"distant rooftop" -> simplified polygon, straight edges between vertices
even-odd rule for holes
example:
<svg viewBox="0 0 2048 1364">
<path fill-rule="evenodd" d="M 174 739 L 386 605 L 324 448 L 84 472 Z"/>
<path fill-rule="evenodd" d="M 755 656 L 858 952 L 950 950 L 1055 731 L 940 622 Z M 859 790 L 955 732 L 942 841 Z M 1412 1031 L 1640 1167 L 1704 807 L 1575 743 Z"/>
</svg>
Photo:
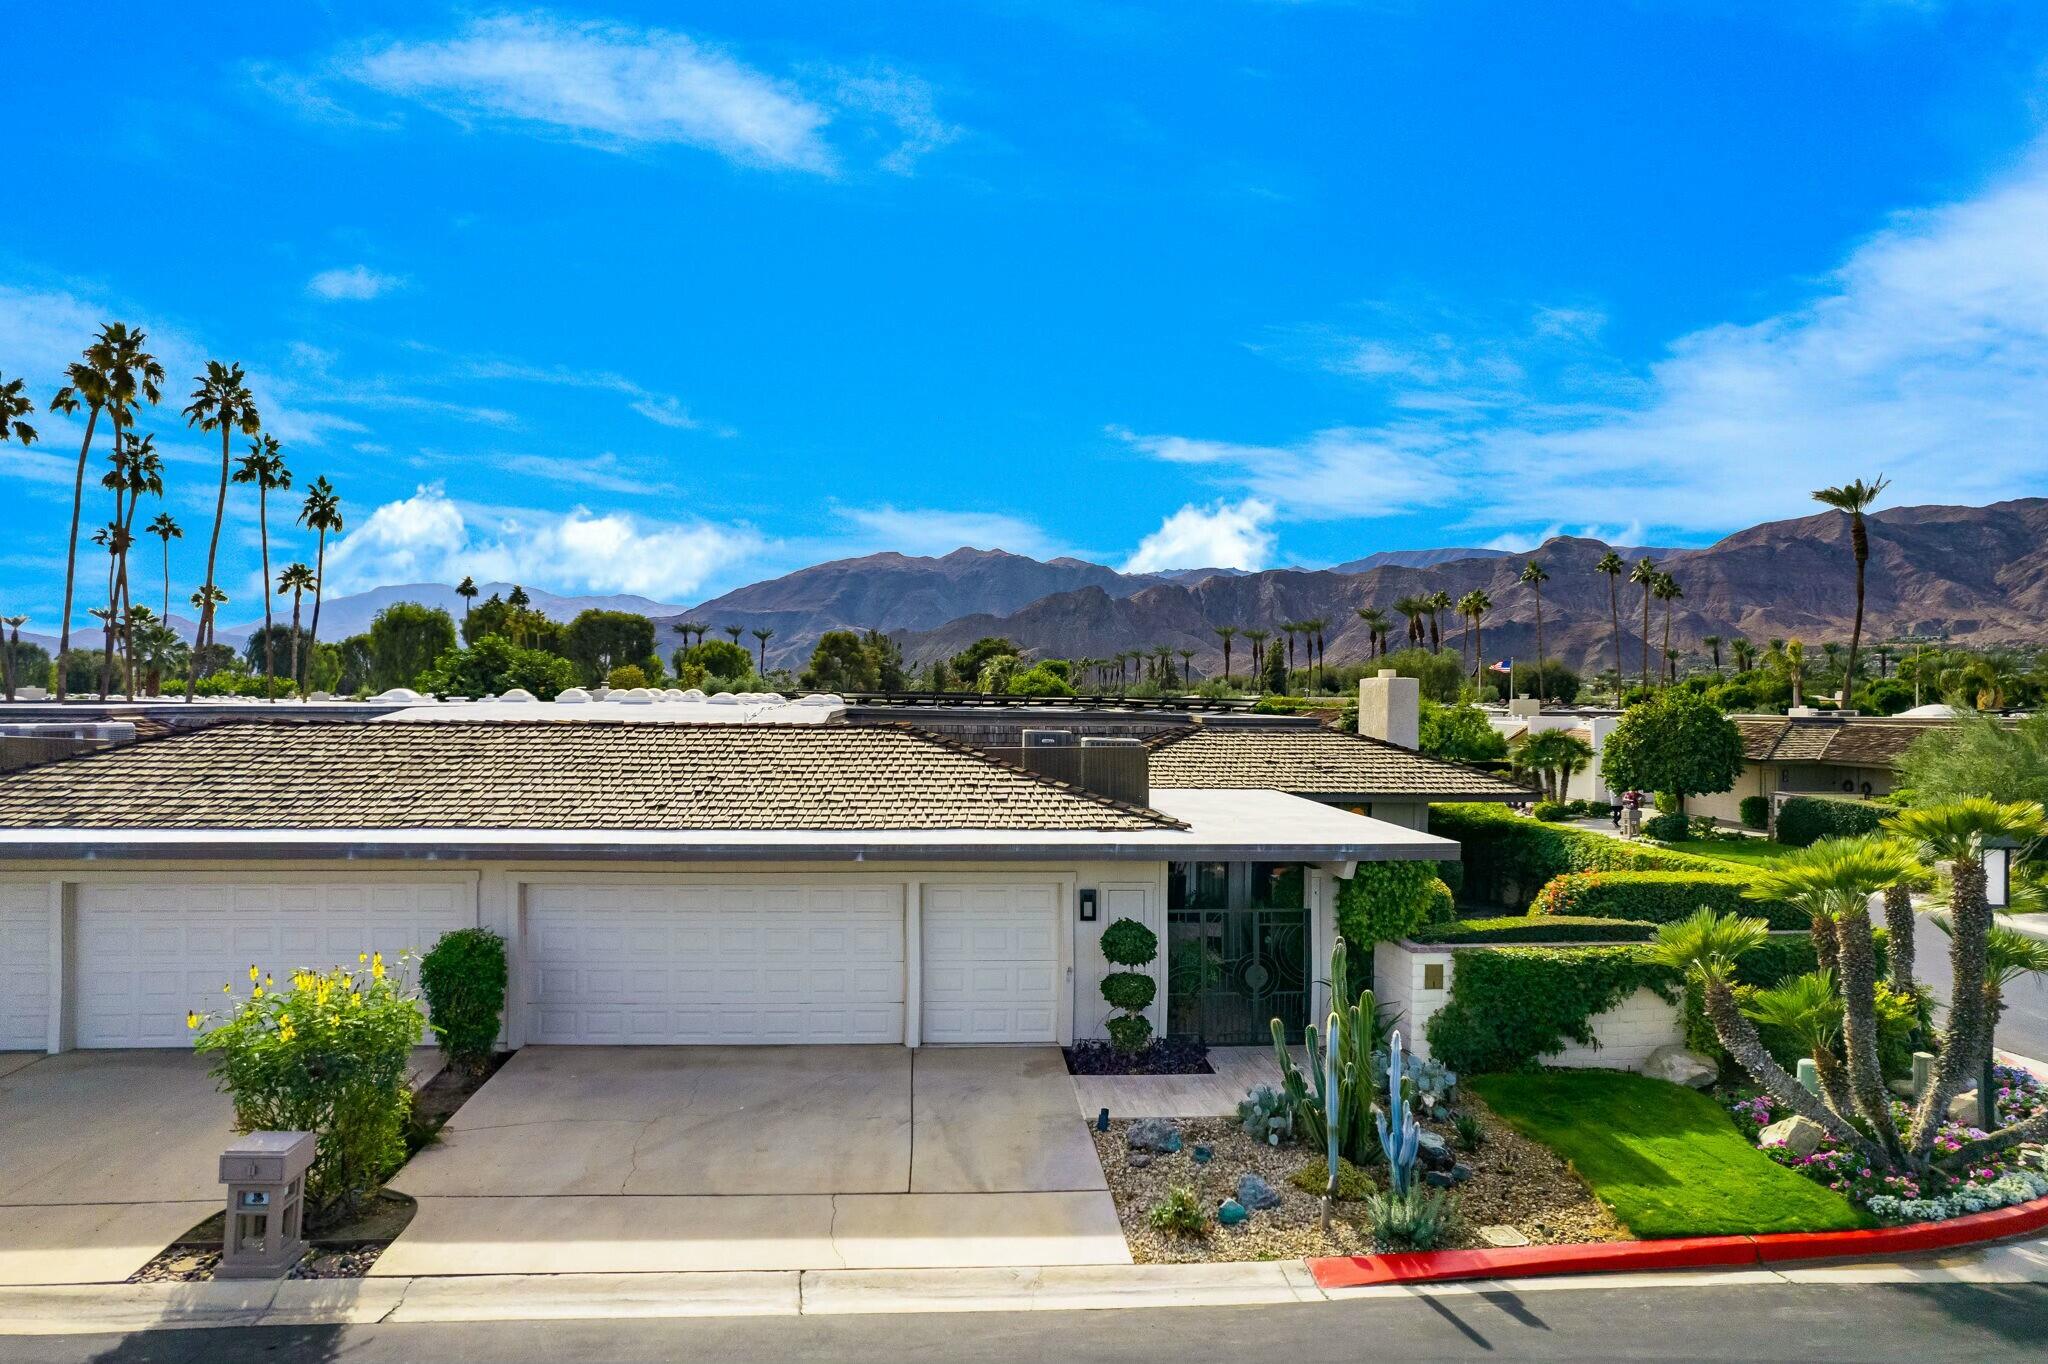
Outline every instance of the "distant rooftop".
<svg viewBox="0 0 2048 1364">
<path fill-rule="evenodd" d="M 1151 780 L 1155 788 L 1270 789 L 1324 800 L 1517 801 L 1531 798 L 1531 790 L 1471 766 L 1427 756 L 1385 741 L 1320 726 L 1278 728 L 1204 723 L 1151 739 Z"/>
</svg>

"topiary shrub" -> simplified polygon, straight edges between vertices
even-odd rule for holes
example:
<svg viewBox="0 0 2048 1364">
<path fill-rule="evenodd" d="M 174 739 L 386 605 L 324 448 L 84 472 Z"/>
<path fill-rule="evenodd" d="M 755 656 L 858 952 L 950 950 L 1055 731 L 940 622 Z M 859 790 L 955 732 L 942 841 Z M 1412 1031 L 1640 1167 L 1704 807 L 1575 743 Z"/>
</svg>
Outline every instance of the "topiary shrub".
<svg viewBox="0 0 2048 1364">
<path fill-rule="evenodd" d="M 1656 814 L 1643 823 L 1643 831 L 1647 836 L 1660 842 L 1678 842 L 1686 839 L 1690 826 L 1686 816 L 1676 811 Z"/>
<path fill-rule="evenodd" d="M 1779 901 L 1760 901 L 1743 898 L 1751 878 L 1711 862 L 1707 871 L 1620 871 L 1577 873 L 1559 876 L 1543 887 L 1529 905 L 1529 914 L 1640 921 L 1660 924 L 1684 919 L 1703 906 L 1748 917 L 1762 917 L 1775 930 L 1803 930 L 1810 926 L 1810 916 L 1798 907 Z"/>
<path fill-rule="evenodd" d="M 1646 986 L 1674 1004 L 1681 998 L 1677 973 L 1650 961 L 1646 948 L 1630 946 L 1528 947 L 1476 947 L 1459 952 L 1447 1002 L 1428 1022 L 1426 1029 L 1432 1058 L 1460 1074 L 1477 1074 L 1518 1068 L 1561 1050 L 1567 1042 L 1592 1045 L 1591 1021 Z"/>
<path fill-rule="evenodd" d="M 429 1006 L 431 1027 L 450 1063 L 473 1075 L 482 1073 L 489 1061 L 499 1030 L 506 999 L 508 977 L 505 941 L 496 933 L 484 928 L 466 928 L 444 934 L 420 961 L 420 984 Z"/>
<path fill-rule="evenodd" d="M 1762 830 L 1768 827 L 1770 812 L 1768 797 L 1759 795 L 1746 796 L 1739 802 L 1738 811 L 1740 821 L 1745 828 L 1753 830 Z"/>
<path fill-rule="evenodd" d="M 1337 928 L 1346 941 L 1363 953 L 1378 941 L 1399 941 L 1424 924 L 1449 919 L 1456 909 L 1451 891 L 1437 874 L 1438 863 L 1421 861 L 1360 862 L 1351 880 L 1340 882 L 1336 908 Z"/>
<path fill-rule="evenodd" d="M 1099 989 L 1111 1007 L 1125 1011 L 1108 1019 L 1105 1026 L 1116 1049 L 1130 1054 L 1142 1050 L 1152 1037 L 1152 1025 L 1143 1012 L 1156 996 L 1156 985 L 1149 973 L 1131 969 L 1147 966 L 1157 957 L 1158 937 L 1152 930 L 1136 920 L 1125 918 L 1114 921 L 1103 931 L 1099 947 L 1107 962 L 1126 969 L 1106 974 Z"/>
<path fill-rule="evenodd" d="M 1878 832 L 1880 821 L 1893 811 L 1876 803 L 1822 796 L 1799 796 L 1785 800 L 1778 809 L 1775 836 L 1779 843 L 1803 848 L 1823 838 L 1856 836 Z"/>
<path fill-rule="evenodd" d="M 1459 841 L 1464 872 L 1463 899 L 1520 908 L 1552 878 L 1569 872 L 1639 870 L 1724 871 L 1727 865 L 1693 854 L 1630 842 L 1591 830 L 1559 826 L 1513 815 L 1497 805 L 1449 802 L 1429 807 L 1429 832 Z"/>
</svg>

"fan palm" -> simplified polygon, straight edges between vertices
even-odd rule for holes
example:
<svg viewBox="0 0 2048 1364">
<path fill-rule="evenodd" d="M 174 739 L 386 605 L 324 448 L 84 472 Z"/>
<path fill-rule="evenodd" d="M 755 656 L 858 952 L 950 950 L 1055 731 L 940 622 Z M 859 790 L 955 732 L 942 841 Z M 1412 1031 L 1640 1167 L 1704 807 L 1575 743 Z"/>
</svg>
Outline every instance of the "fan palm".
<svg viewBox="0 0 2048 1364">
<path fill-rule="evenodd" d="M 1735 667 L 1738 673 L 1747 671 L 1754 667 L 1757 657 L 1756 646 L 1744 638 L 1737 638 L 1729 643 L 1730 653 Z"/>
<path fill-rule="evenodd" d="M 1424 599 L 1416 595 L 1411 594 L 1398 598 L 1393 605 L 1393 610 L 1404 617 L 1406 624 L 1405 640 L 1409 646 L 1419 646 L 1425 638 L 1422 619 L 1427 610 Z"/>
<path fill-rule="evenodd" d="M 1803 642 L 1795 638 L 1783 642 L 1778 651 L 1778 656 L 1789 681 L 1791 694 L 1791 705 L 1796 708 L 1803 705 L 1803 686 L 1806 661 Z"/>
<path fill-rule="evenodd" d="M 722 626 L 724 632 L 728 634 L 732 641 L 737 644 L 745 632 L 745 627 L 737 625 Z"/>
<path fill-rule="evenodd" d="M 1867 484 L 1859 478 L 1847 484 L 1815 490 L 1811 495 L 1815 500 L 1849 515 L 1851 548 L 1855 569 L 1855 609 L 1846 669 L 1838 699 L 1839 704 L 1846 706 L 1853 683 L 1865 607 L 1866 569 L 1869 553 L 1868 536 L 1864 513 L 1888 486 L 1888 480 L 1881 475 Z"/>
<path fill-rule="evenodd" d="M 1473 636 L 1474 677 L 1475 689 L 1480 685 L 1483 674 L 1484 661 L 1483 648 L 1483 617 L 1492 607 L 1490 596 L 1482 589 L 1473 589 L 1458 600 L 1459 612 L 1471 621 Z"/>
<path fill-rule="evenodd" d="M 1548 580 L 1549 574 L 1536 559 L 1530 559 L 1519 575 L 1519 580 L 1531 589 L 1535 605 L 1535 625 L 1538 654 L 1536 674 L 1538 702 L 1548 699 L 1543 669 L 1545 654 L 1543 623 L 1542 583 Z M 1510 677 L 1510 691 L 1512 691 L 1512 677 Z"/>
<path fill-rule="evenodd" d="M 0 381 L 0 443 L 12 439 L 25 446 L 35 443 L 39 434 L 25 419 L 35 413 L 34 402 L 23 393 L 24 380 L 16 379 L 11 381 Z"/>
<path fill-rule="evenodd" d="M 1241 632 L 1252 644 L 1254 662 L 1250 677 L 1256 680 L 1262 669 L 1265 657 L 1265 642 L 1271 635 L 1271 631 L 1255 628 L 1246 628 Z"/>
<path fill-rule="evenodd" d="M 126 324 L 112 323 L 103 326 L 97 338 L 83 352 L 82 359 L 67 366 L 67 383 L 57 391 L 48 405 L 51 412 L 71 415 L 84 406 L 89 414 L 74 473 L 74 494 L 68 542 L 64 598 L 60 617 L 59 662 L 55 678 L 55 696 L 60 702 L 65 699 L 67 678 L 61 660 L 70 648 L 70 624 L 73 613 L 76 562 L 84 478 L 99 416 L 106 409 L 111 393 L 115 342 L 127 336 Z"/>
<path fill-rule="evenodd" d="M 1213 632 L 1221 641 L 1223 660 L 1223 677 L 1227 685 L 1231 673 L 1231 660 L 1234 638 L 1239 632 L 1238 627 L 1232 626 L 1213 627 Z"/>
<path fill-rule="evenodd" d="M 1723 642 L 1723 638 L 1715 633 L 1701 636 L 1701 644 L 1709 649 L 1717 679 L 1722 676 L 1722 659 L 1721 650 Z"/>
<path fill-rule="evenodd" d="M 753 628 L 750 633 L 758 641 L 760 652 L 760 672 L 762 676 L 766 677 L 765 654 L 765 647 L 767 642 L 776 632 L 771 628 Z"/>
<path fill-rule="evenodd" d="M 217 549 L 224 520 L 225 502 L 230 476 L 231 440 L 236 432 L 254 437 L 261 429 L 261 419 L 240 365 L 208 360 L 205 372 L 194 380 L 199 384 L 184 412 L 190 426 L 195 425 L 206 432 L 219 431 L 221 439 L 221 466 L 215 513 L 201 595 L 201 615 L 197 636 L 202 646 L 211 642 L 214 622 Z M 191 701 L 196 693 L 200 648 L 194 647 L 188 671 L 186 700 Z"/>
<path fill-rule="evenodd" d="M 464 618 L 465 634 L 470 618 L 471 609 L 474 599 L 480 594 L 472 576 L 465 575 L 455 589 L 458 596 L 464 600 Z M 315 617 L 317 623 L 318 607 L 316 595 Z"/>
<path fill-rule="evenodd" d="M 1182 660 L 1182 671 L 1183 687 L 1192 688 L 1191 665 L 1195 650 L 1183 648 L 1175 651 Z"/>
<path fill-rule="evenodd" d="M 170 574 L 168 548 L 170 541 L 175 538 L 183 538 L 183 531 L 178 522 L 167 512 L 160 512 L 146 528 L 146 532 L 158 536 L 163 544 L 164 600 L 162 623 L 168 625 L 170 613 Z"/>
<path fill-rule="evenodd" d="M 1432 653 L 1440 653 L 1442 637 L 1440 613 L 1452 609 L 1452 599 L 1447 590 L 1439 589 L 1424 599 L 1430 614 L 1430 645 Z"/>
<path fill-rule="evenodd" d="M 309 672 L 318 638 L 322 599 L 324 595 L 324 555 L 325 541 L 330 532 L 339 533 L 346 527 L 340 509 L 341 499 L 325 477 L 320 475 L 309 489 L 297 519 L 299 523 L 317 531 L 318 539 L 313 585 L 314 603 L 311 626 L 306 645 Z M 472 580 L 465 576 L 464 583 L 469 589 L 465 602 L 465 625 L 468 617 L 468 598 L 474 598 L 477 590 Z M 306 690 L 300 678 L 302 698 Z M 296 629 L 293 646 L 297 647 Z"/>
<path fill-rule="evenodd" d="M 1376 607 L 1356 608 L 1355 614 L 1368 630 L 1368 660 L 1376 657 L 1383 651 L 1381 643 L 1383 635 L 1390 625 L 1390 621 L 1385 611 Z"/>
<path fill-rule="evenodd" d="M 1853 1100 L 1837 1049 L 1840 1044 L 1844 1011 L 1832 971 L 1822 968 L 1759 990 L 1741 1005 L 1745 1014 L 1760 1025 L 1788 1032 L 1815 1063 L 1822 1092 L 1829 1105 L 1841 1114 L 1854 1112 Z"/>
<path fill-rule="evenodd" d="M 14 659 L 20 648 L 19 637 L 21 627 L 30 619 L 25 613 L 0 618 L 0 626 L 11 630 L 11 640 L 0 635 L 0 661 L 5 663 L 4 680 L 6 699 L 10 701 L 15 699 Z"/>
<path fill-rule="evenodd" d="M 259 497 L 259 528 L 262 572 L 265 582 L 269 580 L 267 525 L 267 493 L 272 490 L 288 490 L 292 485 L 292 476 L 286 465 L 279 442 L 267 433 L 253 438 L 248 452 L 240 459 L 232 476 L 234 482 L 256 486 Z M 266 700 L 272 697 L 271 681 L 274 674 L 274 645 L 271 603 L 266 592 L 264 606 L 264 663 Z"/>
<path fill-rule="evenodd" d="M 277 581 L 276 590 L 279 596 L 289 593 L 293 599 L 290 660 L 292 684 L 303 694 L 304 682 L 300 672 L 300 628 L 301 604 L 304 592 L 317 589 L 318 583 L 313 571 L 303 564 L 294 562 L 281 572 Z"/>
<path fill-rule="evenodd" d="M 1628 581 L 1641 587 L 1643 616 L 1641 643 L 1642 647 L 1641 683 L 1644 689 L 1648 690 L 1650 686 L 1650 631 L 1652 594 L 1660 578 L 1660 573 L 1652 559 L 1645 557 L 1638 561 L 1630 573 Z"/>
<path fill-rule="evenodd" d="M 1610 593 L 1610 609 L 1617 689 L 1622 672 L 1622 640 L 1618 604 L 1618 583 L 1625 570 L 1625 563 L 1618 554 L 1610 548 L 1595 565 L 1594 571 L 1607 576 Z"/>
<path fill-rule="evenodd" d="M 134 636 L 127 619 L 133 609 L 129 588 L 128 559 L 134 541 L 133 524 L 141 496 L 146 493 L 163 498 L 162 461 L 156 451 L 153 432 L 138 439 L 128 435 L 123 452 L 122 427 L 116 422 L 117 443 L 110 472 L 102 478 L 102 484 L 116 493 L 116 519 L 120 526 L 117 580 L 110 594 L 110 608 L 122 616 L 123 650 L 129 661 L 129 694 L 133 699 L 134 671 Z"/>
</svg>

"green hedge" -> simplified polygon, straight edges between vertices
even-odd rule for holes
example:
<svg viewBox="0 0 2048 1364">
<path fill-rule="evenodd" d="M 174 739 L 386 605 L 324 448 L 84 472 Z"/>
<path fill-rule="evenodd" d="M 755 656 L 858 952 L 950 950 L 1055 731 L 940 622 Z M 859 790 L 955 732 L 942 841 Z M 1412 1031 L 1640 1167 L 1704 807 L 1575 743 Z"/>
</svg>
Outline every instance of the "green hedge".
<svg viewBox="0 0 2048 1364">
<path fill-rule="evenodd" d="M 1738 807 L 1740 820 L 1745 828 L 1761 831 L 1768 827 L 1769 819 L 1769 802 L 1767 797 L 1759 795 L 1742 797 Z"/>
<path fill-rule="evenodd" d="M 1453 895 L 1437 873 L 1440 864 L 1429 861 L 1393 861 L 1389 862 L 1360 862 L 1352 879 L 1339 882 L 1336 915 L 1338 931 L 1353 947 L 1369 950 L 1373 942 L 1401 940 L 1427 923 L 1449 919 L 1454 911 Z"/>
<path fill-rule="evenodd" d="M 1869 802 L 1824 796 L 1800 796 L 1784 800 L 1778 811 L 1775 834 L 1777 842 L 1803 848 L 1823 838 L 1856 836 L 1877 832 L 1881 821 L 1894 811 L 1887 807 Z"/>
<path fill-rule="evenodd" d="M 1464 898 L 1470 901 L 1519 908 L 1554 877 L 1570 872 L 1639 870 L 1726 871 L 1726 864 L 1691 854 L 1637 844 L 1584 829 L 1552 825 L 1511 814 L 1499 806 L 1474 803 L 1453 803 L 1430 806 L 1429 832 L 1459 841 L 1464 869 Z"/>
<path fill-rule="evenodd" d="M 1605 918 L 1525 915 L 1455 920 L 1447 923 L 1426 925 L 1409 935 L 1412 941 L 1423 944 L 1641 942 L 1654 937 L 1657 925 L 1646 922 Z"/>
<path fill-rule="evenodd" d="M 1676 973 L 1649 961 L 1646 949 L 1637 946 L 1521 947 L 1476 947 L 1459 952 L 1447 1002 L 1428 1022 L 1426 1030 L 1433 1058 L 1463 1075 L 1515 1069 L 1560 1051 L 1568 1042 L 1593 1043 L 1590 1021 L 1646 986 L 1676 1004 L 1680 997 Z"/>
<path fill-rule="evenodd" d="M 1719 871 L 1628 871 L 1571 873 L 1552 879 L 1535 897 L 1529 907 L 1529 914 L 1635 920 L 1661 924 L 1686 918 L 1702 907 L 1763 919 L 1775 930 L 1807 929 L 1811 916 L 1786 902 L 1753 900 L 1743 897 L 1751 879 L 1743 873 L 1726 870 L 1727 864 L 1713 864 Z"/>
</svg>

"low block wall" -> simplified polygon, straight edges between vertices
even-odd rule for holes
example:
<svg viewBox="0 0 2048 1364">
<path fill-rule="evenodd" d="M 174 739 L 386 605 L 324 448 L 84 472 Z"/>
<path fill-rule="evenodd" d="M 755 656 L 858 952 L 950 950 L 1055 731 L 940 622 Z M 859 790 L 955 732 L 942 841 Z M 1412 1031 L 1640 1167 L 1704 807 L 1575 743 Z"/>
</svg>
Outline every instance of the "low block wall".
<svg viewBox="0 0 2048 1364">
<path fill-rule="evenodd" d="M 1404 941 L 1378 943 L 1374 950 L 1374 987 L 1377 1001 L 1399 1011 L 1399 1024 L 1405 1046 L 1418 1056 L 1428 1059 L 1427 1021 L 1446 1004 L 1455 975 L 1457 953 L 1485 945 L 1422 945 Z M 1659 1046 L 1682 1044 L 1684 1037 L 1679 1009 L 1647 989 L 1640 989 L 1615 1007 L 1594 1017 L 1591 1024 L 1597 1045 L 1590 1047 L 1568 1042 L 1562 1052 L 1541 1058 L 1544 1064 L 1562 1067 L 1638 1070 Z"/>
</svg>

